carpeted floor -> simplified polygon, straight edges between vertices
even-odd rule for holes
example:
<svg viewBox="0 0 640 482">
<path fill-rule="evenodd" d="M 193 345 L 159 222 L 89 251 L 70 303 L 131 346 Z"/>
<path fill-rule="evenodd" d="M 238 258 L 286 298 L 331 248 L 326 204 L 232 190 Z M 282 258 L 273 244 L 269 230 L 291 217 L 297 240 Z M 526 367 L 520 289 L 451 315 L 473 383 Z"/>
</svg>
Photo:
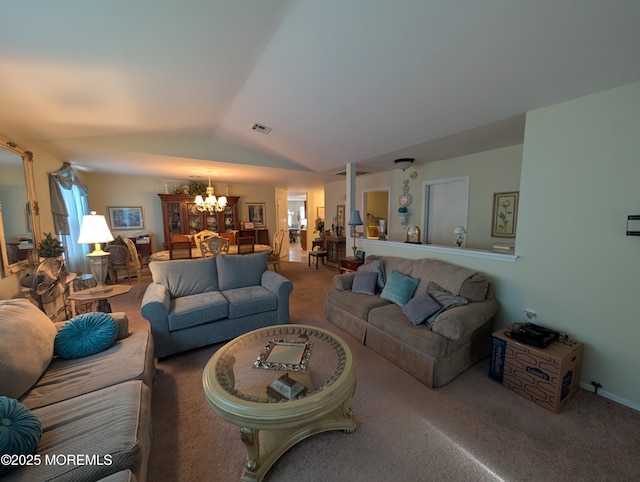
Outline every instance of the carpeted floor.
<svg viewBox="0 0 640 482">
<path fill-rule="evenodd" d="M 561 414 L 553 414 L 507 390 L 488 377 L 488 359 L 476 365 L 444 387 L 431 390 L 383 358 L 360 344 L 326 320 L 324 316 L 325 293 L 336 273 L 325 268 L 308 268 L 305 258 L 302 262 L 283 262 L 281 272 L 295 284 L 290 304 L 291 322 L 309 324 L 334 331 L 349 343 L 357 360 L 357 386 L 352 405 L 358 423 L 356 433 L 330 432 L 316 435 L 299 443 L 280 458 L 265 477 L 266 481 L 424 481 L 640 481 L 640 413 L 581 389 Z M 153 441 L 149 472 L 149 481 L 232 481 L 240 479 L 246 454 L 238 428 L 217 417 L 208 406 L 202 390 L 202 369 L 219 345 L 174 356 L 158 363 L 153 395 Z M 140 304 L 133 292 L 112 300 L 113 311 L 126 311 L 133 330 L 148 327 L 139 312 Z"/>
</svg>

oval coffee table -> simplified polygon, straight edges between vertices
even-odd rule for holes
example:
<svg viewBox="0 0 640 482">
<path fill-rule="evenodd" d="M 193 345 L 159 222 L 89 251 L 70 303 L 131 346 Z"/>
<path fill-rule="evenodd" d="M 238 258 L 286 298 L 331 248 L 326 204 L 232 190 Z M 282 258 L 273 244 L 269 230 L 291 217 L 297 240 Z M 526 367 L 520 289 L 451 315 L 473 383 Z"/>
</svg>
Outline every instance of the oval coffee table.
<svg viewBox="0 0 640 482">
<path fill-rule="evenodd" d="M 349 346 L 338 336 L 326 330 L 311 326 L 288 324 L 254 330 L 231 341 L 217 351 L 208 362 L 203 372 L 203 385 L 206 397 L 214 412 L 224 419 L 240 427 L 241 438 L 247 449 L 248 454 L 241 481 L 259 481 L 282 454 L 299 441 L 318 433 L 331 430 L 342 430 L 347 433 L 355 432 L 355 418 L 349 404 L 355 389 L 355 361 Z"/>
</svg>

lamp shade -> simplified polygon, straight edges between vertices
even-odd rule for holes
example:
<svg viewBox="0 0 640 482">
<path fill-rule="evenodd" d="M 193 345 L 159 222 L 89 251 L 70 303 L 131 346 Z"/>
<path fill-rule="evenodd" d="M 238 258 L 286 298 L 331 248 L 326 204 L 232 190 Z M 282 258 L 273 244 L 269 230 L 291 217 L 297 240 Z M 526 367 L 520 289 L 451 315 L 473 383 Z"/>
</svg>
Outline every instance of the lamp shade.
<svg viewBox="0 0 640 482">
<path fill-rule="evenodd" d="M 464 227 L 460 226 L 459 226 L 454 229 L 454 234 L 466 234 L 466 231 Z"/>
<path fill-rule="evenodd" d="M 106 243 L 114 240 L 114 238 L 103 215 L 97 215 L 95 211 L 92 211 L 90 215 L 84 215 L 83 218 L 79 237 L 77 243 L 79 244 Z"/>
<path fill-rule="evenodd" d="M 351 214 L 350 221 L 349 219 L 348 225 L 353 226 L 359 226 L 363 225 L 363 222 L 361 218 L 360 214 L 358 210 L 354 210 Z"/>
</svg>

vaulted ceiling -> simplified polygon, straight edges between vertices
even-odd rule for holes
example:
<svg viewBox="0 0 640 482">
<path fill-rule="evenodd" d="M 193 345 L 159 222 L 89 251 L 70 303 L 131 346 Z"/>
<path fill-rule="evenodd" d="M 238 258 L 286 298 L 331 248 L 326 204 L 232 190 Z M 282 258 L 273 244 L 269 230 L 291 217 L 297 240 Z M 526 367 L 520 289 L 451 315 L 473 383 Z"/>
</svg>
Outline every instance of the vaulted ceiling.
<svg viewBox="0 0 640 482">
<path fill-rule="evenodd" d="M 223 182 L 268 183 L 291 189 L 313 187 L 352 161 L 365 171 L 389 170 L 397 157 L 413 157 L 421 163 L 523 142 L 524 112 L 640 80 L 640 2 L 631 0 L 213 0 L 28 0 L 0 0 L 0 134 L 28 147 L 39 146 L 87 171 L 125 173 L 171 179 L 206 178 Z M 267 135 L 251 128 L 257 123 L 272 129 Z"/>
</svg>

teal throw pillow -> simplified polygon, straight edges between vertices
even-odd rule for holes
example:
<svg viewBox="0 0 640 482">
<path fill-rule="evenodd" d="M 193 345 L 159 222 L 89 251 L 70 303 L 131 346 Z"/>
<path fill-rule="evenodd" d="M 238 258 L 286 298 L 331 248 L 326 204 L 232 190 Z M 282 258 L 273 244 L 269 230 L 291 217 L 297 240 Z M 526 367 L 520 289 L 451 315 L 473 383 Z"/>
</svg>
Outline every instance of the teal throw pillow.
<svg viewBox="0 0 640 482">
<path fill-rule="evenodd" d="M 7 455 L 28 455 L 34 452 L 41 438 L 43 432 L 41 423 L 34 413 L 29 410 L 26 406 L 14 399 L 4 396 L 0 396 L 0 454 Z M 0 463 L 0 475 L 6 474 L 14 466 Z"/>
<path fill-rule="evenodd" d="M 92 312 L 79 315 L 65 323 L 56 335 L 54 342 L 54 350 L 55 354 L 64 359 L 72 359 L 86 357 L 103 351 L 110 347 L 116 340 L 118 333 L 118 328 L 114 318 L 105 313 L 99 312 Z"/>
<path fill-rule="evenodd" d="M 418 325 L 424 322 L 427 318 L 441 309 L 440 304 L 436 301 L 427 293 L 423 293 L 412 298 L 403 308 L 402 311 L 414 325 Z"/>
<path fill-rule="evenodd" d="M 440 309 L 428 317 L 425 322 L 430 327 L 432 327 L 437 317 L 443 312 L 449 309 L 467 304 L 468 300 L 463 297 L 455 295 L 441 287 L 434 282 L 430 282 L 427 287 L 427 293 L 441 305 Z"/>
<path fill-rule="evenodd" d="M 352 287 L 352 292 L 370 295 L 374 295 L 376 291 L 376 284 L 378 275 L 374 272 L 357 272 L 355 275 Z"/>
<path fill-rule="evenodd" d="M 406 305 L 412 297 L 420 281 L 418 278 L 413 278 L 393 270 L 390 274 L 387 280 L 380 297 L 397 304 L 402 307 Z"/>
</svg>

